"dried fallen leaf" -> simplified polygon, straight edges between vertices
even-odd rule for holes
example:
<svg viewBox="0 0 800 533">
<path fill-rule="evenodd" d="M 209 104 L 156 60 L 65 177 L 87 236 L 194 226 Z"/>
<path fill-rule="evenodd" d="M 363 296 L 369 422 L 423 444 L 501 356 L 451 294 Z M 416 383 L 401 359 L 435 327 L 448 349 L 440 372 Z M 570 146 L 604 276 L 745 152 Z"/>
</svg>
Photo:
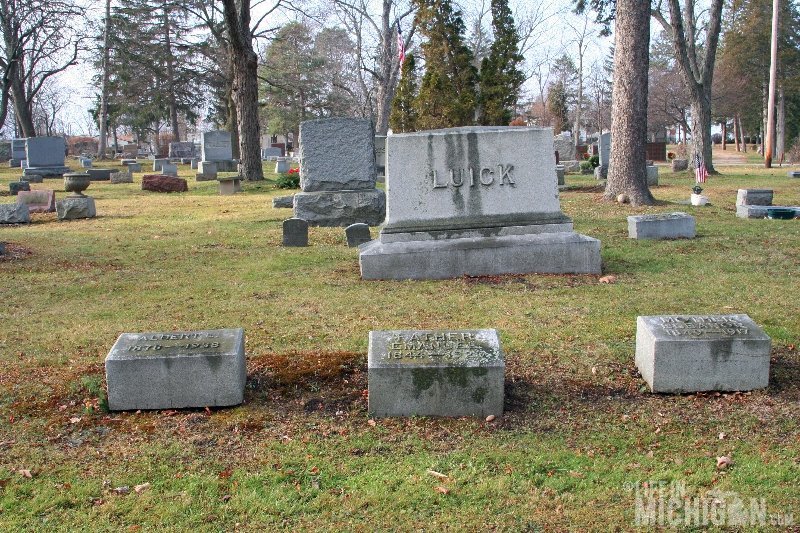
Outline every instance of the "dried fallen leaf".
<svg viewBox="0 0 800 533">
<path fill-rule="evenodd" d="M 134 487 L 134 491 L 138 494 L 140 494 L 146 490 L 150 488 L 151 484 L 148 482 L 145 483 L 137 485 Z"/>
<path fill-rule="evenodd" d="M 222 471 L 218 475 L 220 479 L 227 479 L 231 477 L 232 473 L 231 469 L 227 469 Z"/>
<path fill-rule="evenodd" d="M 73 424 L 79 423 L 81 421 L 81 417 L 73 417 L 69 419 L 69 421 L 72 425 Z"/>
<path fill-rule="evenodd" d="M 496 416 L 494 415 L 488 415 L 485 420 L 489 423 L 493 422 L 496 418 Z"/>
<path fill-rule="evenodd" d="M 717 457 L 717 468 L 720 469 L 724 469 L 731 465 L 732 465 L 732 460 L 727 456 L 719 456 L 721 457 Z"/>
<path fill-rule="evenodd" d="M 723 440 L 726 436 L 726 433 L 722 432 L 720 432 L 719 435 L 719 440 Z"/>
<path fill-rule="evenodd" d="M 27 469 L 19 469 L 17 473 L 21 475 L 23 477 L 30 479 L 33 477 L 31 470 Z"/>
<path fill-rule="evenodd" d="M 445 495 L 449 494 L 450 490 L 450 489 L 447 488 L 442 486 L 436 486 L 435 489 L 438 492 Z"/>
<path fill-rule="evenodd" d="M 376 421 L 373 419 L 369 419 L 367 422 L 369 426 L 374 427 L 376 426 Z"/>
<path fill-rule="evenodd" d="M 599 279 L 599 283 L 604 284 L 612 284 L 616 282 L 617 278 L 616 276 L 612 275 L 608 275 L 600 278 Z"/>
<path fill-rule="evenodd" d="M 437 471 L 435 471 L 430 469 L 426 472 L 430 475 L 440 480 L 444 481 L 448 481 L 449 477 L 446 475 Z"/>
<path fill-rule="evenodd" d="M 310 473 L 313 475 L 317 475 L 319 472 L 319 468 L 315 466 L 311 468 Z"/>
<path fill-rule="evenodd" d="M 227 502 L 231 499 L 231 495 L 230 494 L 227 494 L 223 495 L 222 498 L 221 498 L 223 502 Z"/>
</svg>

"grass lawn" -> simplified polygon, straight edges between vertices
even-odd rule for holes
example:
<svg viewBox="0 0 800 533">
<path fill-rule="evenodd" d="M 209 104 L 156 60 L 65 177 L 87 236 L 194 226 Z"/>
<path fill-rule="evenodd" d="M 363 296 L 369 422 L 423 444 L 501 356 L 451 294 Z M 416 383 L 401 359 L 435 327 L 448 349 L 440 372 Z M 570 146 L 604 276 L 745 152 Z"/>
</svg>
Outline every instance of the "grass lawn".
<svg viewBox="0 0 800 533">
<path fill-rule="evenodd" d="M 189 193 L 161 194 L 140 191 L 141 173 L 132 185 L 93 182 L 87 192 L 96 199 L 98 218 L 60 223 L 54 214 L 32 215 L 32 225 L 0 228 L 0 240 L 10 243 L 0 265 L 0 524 L 1 530 L 348 530 L 474 530 L 539 531 L 636 529 L 636 502 L 644 487 L 682 487 L 691 502 L 728 490 L 744 500 L 764 499 L 767 514 L 758 529 L 776 529 L 780 519 L 800 520 L 800 221 L 744 220 L 735 217 L 736 190 L 743 187 L 775 189 L 775 204 L 800 205 L 800 181 L 786 178 L 786 168 L 722 167 L 704 188 L 713 205 L 701 208 L 677 204 L 690 196 L 691 173 L 674 175 L 662 166 L 657 207 L 635 208 L 602 202 L 591 176 L 566 176 L 570 189 L 561 193 L 562 210 L 574 219 L 576 231 L 602 240 L 603 273 L 617 280 L 602 284 L 598 276 L 527 275 L 430 281 L 361 282 L 356 249 L 347 248 L 342 228 L 311 228 L 309 248 L 282 248 L 281 223 L 291 212 L 271 208 L 271 198 L 284 194 L 269 181 L 245 184 L 242 195 L 217 196 L 215 182 L 196 183 L 187 164 L 178 168 L 189 181 Z M 369 420 L 366 409 L 366 349 L 370 329 L 498 328 L 507 359 L 505 416 L 494 421 L 417 418 Z M 231 409 L 110 413 L 104 412 L 104 358 L 119 333 L 223 328 L 244 327 L 249 371 L 244 405 Z M 633 363 L 636 315 L 748 313 L 774 339 L 769 389 L 733 394 L 655 395 L 646 391 Z M 627 238 L 626 214 L 685 211 L 697 217 L 696 240 L 636 241 Z M 19 169 L 0 169 L 0 190 L 5 191 Z M 716 468 L 719 455 L 734 461 L 726 470 Z M 62 189 L 60 179 L 32 187 Z"/>
</svg>

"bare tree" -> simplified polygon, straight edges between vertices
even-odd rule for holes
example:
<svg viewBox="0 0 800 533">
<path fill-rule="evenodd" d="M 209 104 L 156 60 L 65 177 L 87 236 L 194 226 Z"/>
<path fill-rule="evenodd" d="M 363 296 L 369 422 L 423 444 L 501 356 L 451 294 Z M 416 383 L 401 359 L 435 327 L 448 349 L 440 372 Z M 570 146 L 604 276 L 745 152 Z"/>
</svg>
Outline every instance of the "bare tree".
<svg viewBox="0 0 800 533">
<path fill-rule="evenodd" d="M 14 103 L 15 115 L 23 135 L 29 137 L 37 136 L 33 121 L 33 104 L 37 96 L 49 79 L 75 64 L 83 37 L 75 28 L 81 25 L 71 23 L 83 14 L 83 9 L 69 0 L 0 0 L 0 30 L 2 37 L 0 56 L 0 67 L 3 71 L 2 82 L 3 95 L 0 99 L 0 116 L 4 121 L 9 94 Z"/>
<path fill-rule="evenodd" d="M 677 62 L 680 67 L 691 101 L 692 123 L 692 143 L 693 153 L 701 155 L 709 172 L 714 172 L 712 161 L 712 143 L 711 134 L 712 108 L 711 95 L 717 47 L 721 28 L 721 19 L 724 0 L 711 0 L 707 21 L 704 27 L 699 25 L 695 0 L 685 0 L 682 8 L 678 0 L 666 0 L 670 19 L 668 22 L 661 10 L 661 0 L 651 14 L 671 37 Z M 705 34 L 702 44 L 698 42 L 702 39 L 703 28 Z"/>
<path fill-rule="evenodd" d="M 580 145 L 580 130 L 582 122 L 582 113 L 584 105 L 584 61 L 587 50 L 591 42 L 593 35 L 593 31 L 590 27 L 590 17 L 588 12 L 584 12 L 579 20 L 574 24 L 567 20 L 566 23 L 574 32 L 574 36 L 572 42 L 577 50 L 577 65 L 576 63 L 577 87 L 576 104 L 574 116 L 573 137 L 575 146 Z"/>
<path fill-rule="evenodd" d="M 99 130 L 100 130 L 97 156 L 102 159 L 106 156 L 108 129 L 108 100 L 109 96 L 110 58 L 110 47 L 109 40 L 112 22 L 111 13 L 111 0 L 105 0 L 105 14 L 103 35 L 101 85 L 99 123 Z"/>
</svg>

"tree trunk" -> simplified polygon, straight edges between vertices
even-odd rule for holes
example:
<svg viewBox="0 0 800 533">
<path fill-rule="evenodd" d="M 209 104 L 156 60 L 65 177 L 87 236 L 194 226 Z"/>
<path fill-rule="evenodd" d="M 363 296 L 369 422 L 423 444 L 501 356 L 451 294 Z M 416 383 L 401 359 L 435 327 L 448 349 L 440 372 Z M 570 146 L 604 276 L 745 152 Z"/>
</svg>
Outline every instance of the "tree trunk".
<svg viewBox="0 0 800 533">
<path fill-rule="evenodd" d="M 257 76 L 258 58 L 253 49 L 253 39 L 250 24 L 250 0 L 223 0 L 224 17 L 229 39 L 229 51 L 232 63 L 232 94 L 236 109 L 239 139 L 240 165 L 240 176 L 249 181 L 264 180 L 260 152 L 260 128 L 258 102 L 258 80 Z"/>
<path fill-rule="evenodd" d="M 26 103 L 25 92 L 18 70 L 16 74 L 11 81 L 11 93 L 14 104 L 14 111 L 23 137 L 37 137 L 30 110 Z"/>
<path fill-rule="evenodd" d="M 778 87 L 777 104 L 776 144 L 774 153 L 776 161 L 780 164 L 784 163 L 785 141 L 785 114 L 784 95 L 783 86 Z"/>
<path fill-rule="evenodd" d="M 109 74 L 110 49 L 109 42 L 111 19 L 111 0 L 106 0 L 105 5 L 105 19 L 103 41 L 102 75 L 101 80 L 101 94 L 99 120 L 99 139 L 97 156 L 101 159 L 105 159 L 106 155 L 108 131 L 108 96 Z"/>
<path fill-rule="evenodd" d="M 633 205 L 652 205 L 654 201 L 647 184 L 646 154 L 648 78 L 650 32 L 650 3 L 637 0 L 617 0 L 615 30 L 614 77 L 612 99 L 612 122 L 611 129 L 612 143 L 605 195 L 605 199 L 614 199 L 621 194 L 626 194 Z"/>
<path fill-rule="evenodd" d="M 721 142 L 722 146 L 722 150 L 726 150 L 727 144 L 727 118 L 724 118 L 721 124 L 722 130 L 722 138 Z"/>
<path fill-rule="evenodd" d="M 747 145 L 745 137 L 745 133 L 742 127 L 741 118 L 741 116 L 739 116 L 737 122 L 738 120 L 738 126 L 740 137 L 740 144 L 742 148 L 742 150 L 745 154 L 747 151 Z"/>
<path fill-rule="evenodd" d="M 169 15 L 169 8 L 166 2 L 163 8 L 163 24 L 166 64 L 167 86 L 167 93 L 170 116 L 170 120 L 173 142 L 180 141 L 178 118 L 177 101 L 175 93 L 175 87 L 174 60 L 171 43 L 171 29 Z"/>
<path fill-rule="evenodd" d="M 705 94 L 692 98 L 691 107 L 692 124 L 691 127 L 691 154 L 700 154 L 709 173 L 715 172 L 712 161 L 712 149 L 713 145 L 710 125 L 712 120 L 710 93 L 710 86 L 702 90 Z"/>
<path fill-rule="evenodd" d="M 735 144 L 735 148 L 737 152 L 740 152 L 739 134 L 738 123 L 738 113 L 736 113 L 733 118 L 734 140 Z"/>
</svg>

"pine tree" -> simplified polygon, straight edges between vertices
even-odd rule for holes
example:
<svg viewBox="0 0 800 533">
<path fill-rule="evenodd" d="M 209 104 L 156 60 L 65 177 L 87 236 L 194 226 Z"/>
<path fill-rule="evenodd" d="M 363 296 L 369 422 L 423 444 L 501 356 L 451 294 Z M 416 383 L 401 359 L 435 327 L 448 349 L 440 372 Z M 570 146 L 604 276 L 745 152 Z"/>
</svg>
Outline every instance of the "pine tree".
<svg viewBox="0 0 800 533">
<path fill-rule="evenodd" d="M 460 11 L 453 7 L 451 0 L 415 0 L 418 9 L 416 19 L 419 30 L 424 39 L 421 48 L 425 63 L 425 70 L 414 106 L 418 115 L 417 129 L 430 129 L 452 127 L 474 124 L 477 101 L 477 71 L 472 64 L 473 55 L 464 42 L 465 27 Z"/>
<path fill-rule="evenodd" d="M 401 133 L 415 131 L 417 126 L 417 114 L 413 103 L 417 93 L 417 86 L 418 82 L 414 55 L 410 53 L 406 55 L 405 60 L 402 66 L 401 79 L 398 85 L 392 105 L 390 117 L 390 126 L 395 133 Z"/>
<path fill-rule="evenodd" d="M 520 88 L 526 77 L 518 67 L 524 59 L 518 51 L 519 37 L 507 0 L 491 0 L 492 22 L 494 37 L 489 54 L 482 62 L 480 73 L 480 93 L 481 125 L 508 125 L 514 115 L 514 110 L 519 94 Z"/>
</svg>

